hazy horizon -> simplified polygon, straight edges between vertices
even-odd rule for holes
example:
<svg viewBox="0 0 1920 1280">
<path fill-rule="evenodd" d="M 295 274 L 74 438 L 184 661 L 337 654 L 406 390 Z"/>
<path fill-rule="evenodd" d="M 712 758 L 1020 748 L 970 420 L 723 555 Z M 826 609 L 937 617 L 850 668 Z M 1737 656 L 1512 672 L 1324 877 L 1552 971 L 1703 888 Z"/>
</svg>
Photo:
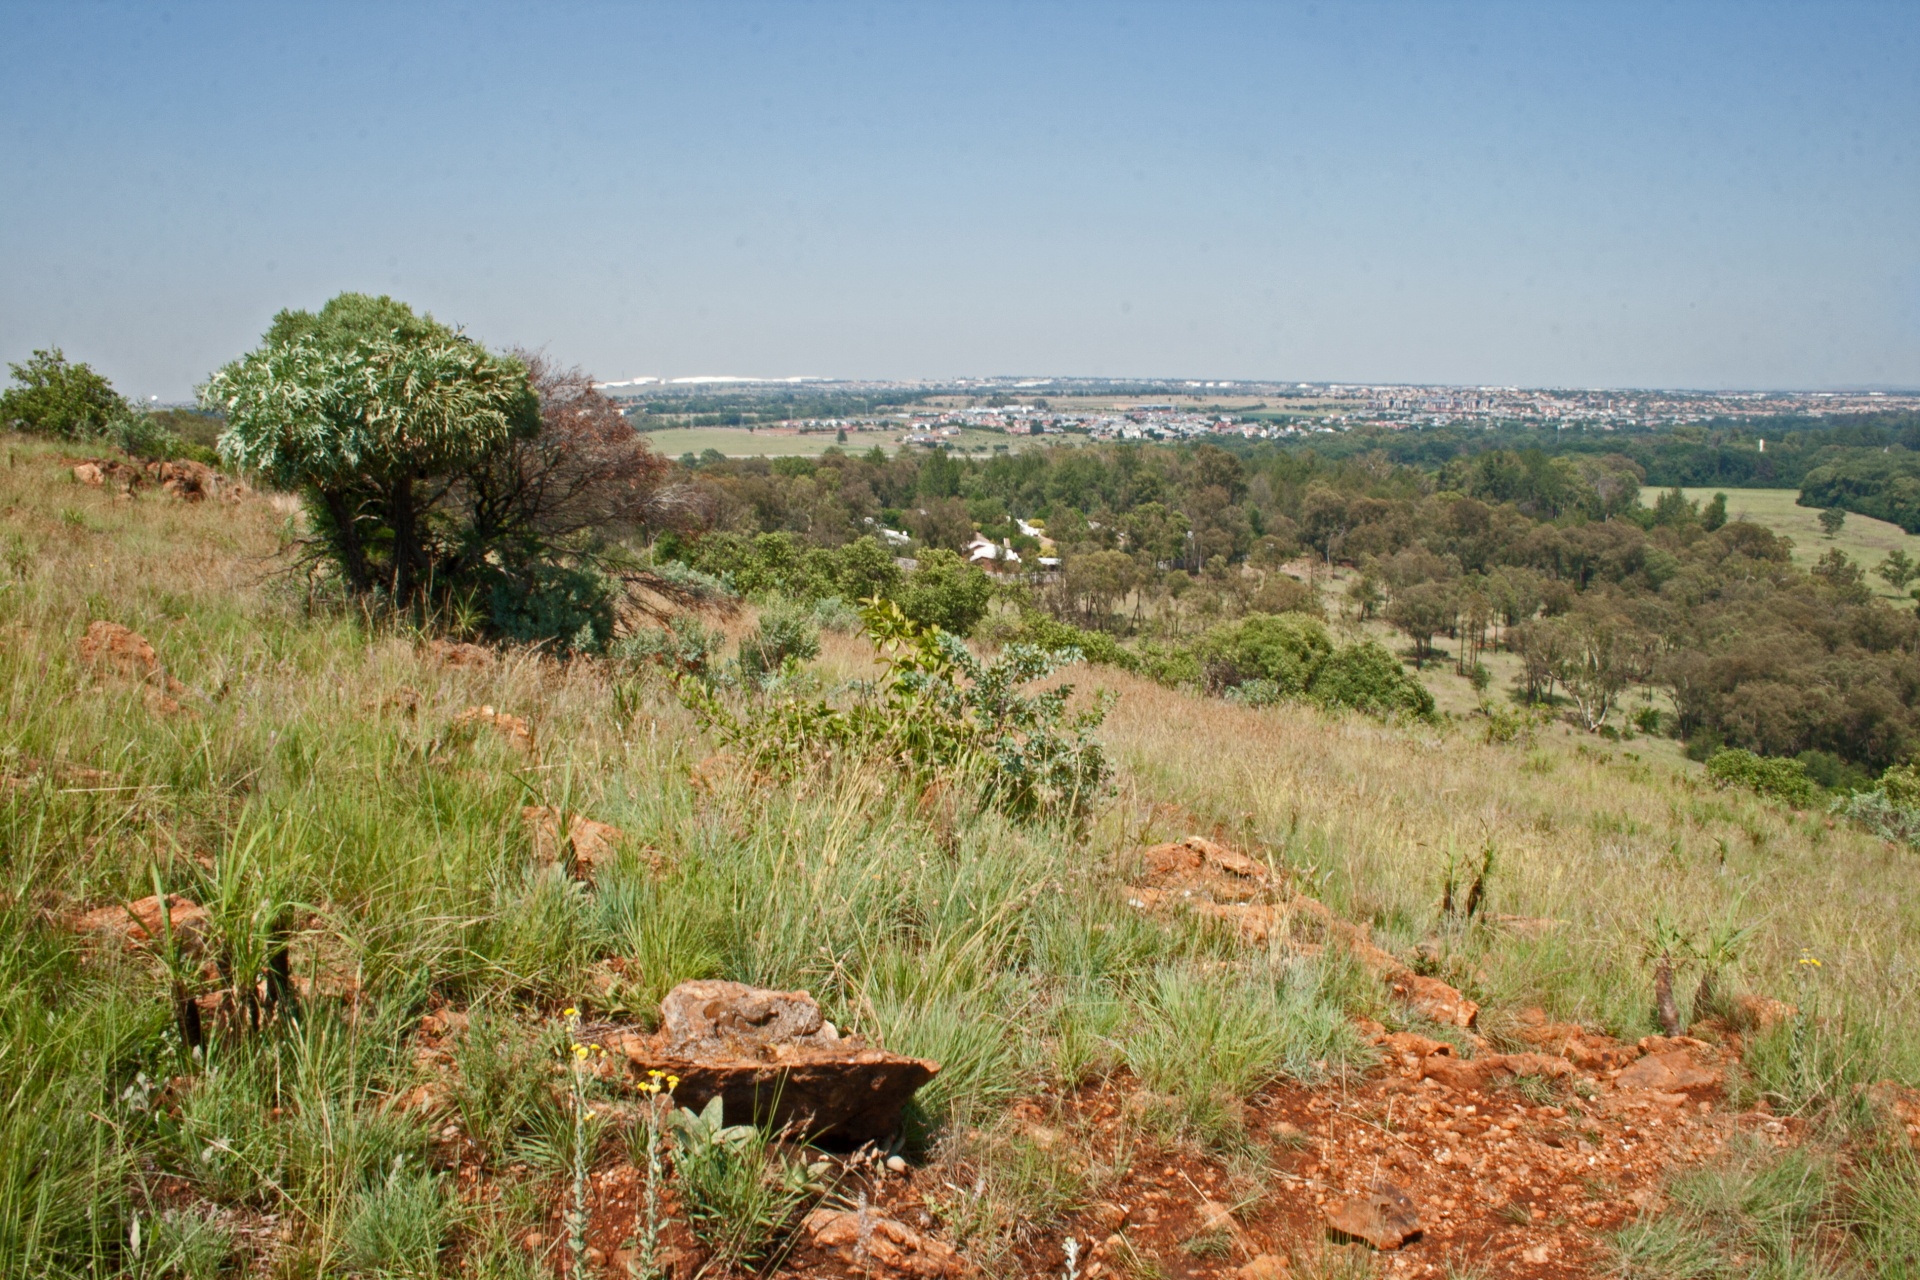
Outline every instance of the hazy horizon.
<svg viewBox="0 0 1920 1280">
<path fill-rule="evenodd" d="M 870 9 L 849 5 L 256 7 L 2 4 L 11 38 L 0 55 L 0 153 L 15 196 L 0 211 L 0 360 L 53 344 L 107 372 L 127 394 L 180 401 L 213 367 L 255 344 L 273 314 L 351 289 L 394 294 L 496 346 L 538 346 L 605 379 L 706 374 L 896 380 L 1039 376 L 1562 388 L 1824 391 L 1920 387 L 1920 8 L 1908 5 L 1077 5 Z"/>
</svg>

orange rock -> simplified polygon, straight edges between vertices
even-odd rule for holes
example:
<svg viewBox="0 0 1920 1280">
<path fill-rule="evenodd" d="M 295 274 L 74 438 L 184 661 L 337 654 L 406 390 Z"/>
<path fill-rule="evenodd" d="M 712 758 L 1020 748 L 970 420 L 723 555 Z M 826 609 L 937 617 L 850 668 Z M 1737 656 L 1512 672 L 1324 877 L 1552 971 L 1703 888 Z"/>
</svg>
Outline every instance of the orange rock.
<svg viewBox="0 0 1920 1280">
<path fill-rule="evenodd" d="M 244 486 L 230 481 L 213 468 L 199 462 L 185 459 L 149 462 L 145 469 L 148 477 L 157 482 L 163 491 L 184 500 L 196 502 L 210 496 L 239 496 L 234 490 L 244 493 Z"/>
<path fill-rule="evenodd" d="M 543 863 L 565 862 L 573 875 L 591 881 L 599 867 L 611 863 L 625 834 L 617 827 L 588 819 L 579 813 L 571 814 L 564 842 L 559 837 L 560 814 L 557 809 L 546 806 L 524 806 L 521 810 L 523 825 L 527 828 L 537 860 Z"/>
<path fill-rule="evenodd" d="M 1868 1104 L 1886 1126 L 1899 1128 L 1913 1145 L 1920 1146 L 1920 1089 L 1904 1086 L 1890 1080 L 1882 1080 L 1866 1089 L 1865 1094 Z"/>
<path fill-rule="evenodd" d="M 1734 997 L 1731 1003 L 1729 1022 L 1736 1031 L 1765 1031 L 1796 1016 L 1799 1010 L 1793 1005 L 1774 998 L 1750 994 Z"/>
<path fill-rule="evenodd" d="M 1287 1280 L 1291 1273 L 1286 1260 L 1274 1254 L 1262 1253 L 1251 1259 L 1234 1273 L 1236 1280 Z"/>
<path fill-rule="evenodd" d="M 1443 1041 L 1436 1040 L 1413 1032 L 1402 1031 L 1383 1036 L 1374 1041 L 1391 1053 L 1420 1060 L 1435 1055 L 1453 1056 L 1453 1046 Z"/>
<path fill-rule="evenodd" d="M 1484 1091 L 1519 1076 L 1539 1076 L 1556 1079 L 1572 1075 L 1573 1067 L 1563 1059 L 1536 1053 L 1486 1055 L 1472 1059 L 1462 1059 L 1446 1054 L 1429 1055 L 1420 1065 L 1420 1079 L 1432 1078 L 1457 1091 Z"/>
<path fill-rule="evenodd" d="M 142 677 L 154 673 L 159 667 L 158 655 L 151 644 L 142 636 L 123 625 L 103 620 L 96 620 L 90 623 L 85 634 L 78 642 L 79 658 L 85 664 L 109 666 L 124 675 Z"/>
<path fill-rule="evenodd" d="M 1615 1087 L 1669 1095 L 1682 1095 L 1695 1101 L 1705 1101 L 1720 1096 L 1724 1087 L 1724 1076 L 1720 1071 L 1697 1062 L 1693 1049 L 1680 1048 L 1649 1054 L 1621 1072 L 1614 1080 Z"/>
<path fill-rule="evenodd" d="M 1381 1250 L 1397 1249 L 1409 1238 L 1420 1233 L 1421 1227 L 1417 1209 L 1411 1197 L 1399 1187 L 1385 1181 L 1376 1183 L 1368 1194 L 1347 1199 L 1326 1211 L 1328 1224 L 1334 1231 L 1363 1240 Z"/>
<path fill-rule="evenodd" d="M 156 946 L 169 926 L 178 946 L 187 954 L 196 954 L 202 945 L 209 923 L 208 913 L 198 904 L 180 895 L 168 895 L 164 921 L 159 897 L 151 895 L 134 902 L 101 907 L 78 918 L 74 925 L 81 931 L 115 939 L 123 943 Z"/>
<path fill-rule="evenodd" d="M 490 725 L 521 750 L 530 754 L 534 751 L 534 737 L 532 729 L 525 720 L 507 713 L 497 711 L 490 705 L 478 707 L 471 707 L 456 717 L 453 723 L 457 729 L 479 724 Z"/>
<path fill-rule="evenodd" d="M 1446 983 L 1403 970 L 1389 978 L 1389 986 L 1411 1009 L 1435 1022 L 1467 1029 L 1474 1027 L 1480 1006 Z"/>
<path fill-rule="evenodd" d="M 434 640 L 427 645 L 427 653 L 436 660 L 449 667 L 484 669 L 493 665 L 495 655 L 492 650 L 479 645 L 441 640 Z"/>
<path fill-rule="evenodd" d="M 1574 1024 L 1549 1022 L 1542 1010 L 1535 1008 L 1522 1011 L 1515 1032 L 1519 1038 L 1541 1050 L 1561 1057 L 1586 1070 L 1604 1070 L 1623 1066 L 1640 1056 L 1637 1049 Z"/>
<path fill-rule="evenodd" d="M 810 1213 L 802 1225 L 814 1246 L 837 1257 L 842 1263 L 869 1275 L 874 1268 L 889 1274 L 926 1280 L 941 1280 L 961 1274 L 967 1269 L 957 1253 L 949 1245 L 922 1235 L 875 1210 L 845 1211 L 821 1208 Z"/>
<path fill-rule="evenodd" d="M 728 752 L 716 752 L 702 759 L 690 768 L 690 781 L 695 790 L 709 794 L 716 793 L 722 785 L 740 771 L 741 763 L 737 756 Z"/>
</svg>

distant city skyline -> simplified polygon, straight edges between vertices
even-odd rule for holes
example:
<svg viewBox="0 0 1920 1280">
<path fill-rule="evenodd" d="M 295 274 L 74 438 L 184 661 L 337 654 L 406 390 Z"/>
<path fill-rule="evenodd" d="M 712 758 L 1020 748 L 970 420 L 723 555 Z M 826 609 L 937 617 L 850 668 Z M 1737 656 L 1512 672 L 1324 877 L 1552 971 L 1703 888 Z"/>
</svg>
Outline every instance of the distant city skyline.
<svg viewBox="0 0 1920 1280">
<path fill-rule="evenodd" d="M 497 347 L 536 347 L 605 379 L 747 375 L 866 380 L 1063 376 L 1473 387 L 1733 390 L 1920 389 L 1920 5 L 1863 3 L 1505 4 L 606 5 L 60 5 L 0 0 L 0 162 L 12 196 L 0 208 L 0 361 L 58 344 L 133 395 L 178 402 L 216 365 L 251 347 L 279 308 L 317 306 L 342 289 L 391 293 Z"/>
</svg>

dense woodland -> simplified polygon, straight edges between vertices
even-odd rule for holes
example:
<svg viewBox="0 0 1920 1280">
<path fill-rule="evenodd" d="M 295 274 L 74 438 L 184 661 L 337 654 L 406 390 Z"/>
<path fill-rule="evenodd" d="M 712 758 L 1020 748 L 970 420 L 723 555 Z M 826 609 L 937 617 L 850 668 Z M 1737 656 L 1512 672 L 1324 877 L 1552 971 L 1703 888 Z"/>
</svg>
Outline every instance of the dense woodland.
<svg viewBox="0 0 1920 1280">
<path fill-rule="evenodd" d="M 1555 702 L 1596 732 L 1620 725 L 1622 697 L 1636 685 L 1666 690 L 1673 710 L 1640 721 L 1688 739 L 1702 752 L 1724 742 L 1771 755 L 1803 755 L 1818 776 L 1840 780 L 1852 765 L 1882 769 L 1920 746 L 1920 618 L 1873 596 L 1859 567 L 1833 551 L 1809 573 L 1791 565 L 1785 539 L 1670 491 L 1644 507 L 1639 496 L 1649 469 L 1627 451 L 1460 449 L 1436 464 L 1422 459 L 1411 436 L 1399 462 L 1384 448 L 1335 457 L 1316 449 L 1102 445 L 968 460 L 938 452 L 710 461 L 690 471 L 705 527 L 665 538 L 663 551 L 713 571 L 744 563 L 752 546 L 775 559 L 846 546 L 886 526 L 911 533 L 917 549 L 959 550 L 977 531 L 1030 553 L 1040 546 L 1019 534 L 1015 518 L 1041 523 L 1064 563 L 1058 574 L 1002 576 L 1001 594 L 1117 645 L 1085 645 L 1097 653 L 1142 655 L 1173 676 L 1206 676 L 1205 662 L 1168 661 L 1168 653 L 1249 616 L 1328 612 L 1323 574 L 1342 569 L 1334 611 L 1392 624 L 1421 663 L 1444 644 L 1460 673 L 1484 682 L 1479 656 L 1496 647 L 1521 658 L 1514 699 Z"/>
</svg>

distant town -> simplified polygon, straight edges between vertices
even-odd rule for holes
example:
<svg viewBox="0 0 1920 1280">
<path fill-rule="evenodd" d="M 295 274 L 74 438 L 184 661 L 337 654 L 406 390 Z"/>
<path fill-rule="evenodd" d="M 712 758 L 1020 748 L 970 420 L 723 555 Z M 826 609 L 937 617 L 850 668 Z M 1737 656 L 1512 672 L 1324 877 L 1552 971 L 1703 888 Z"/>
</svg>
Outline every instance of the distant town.
<svg viewBox="0 0 1920 1280">
<path fill-rule="evenodd" d="M 1551 425 L 1589 429 L 1638 429 L 1792 415 L 1815 417 L 1920 409 L 1920 392 L 1907 390 L 1763 391 L 1582 390 L 1480 386 L 1171 380 L 1130 382 L 1086 379 L 992 379 L 945 382 L 847 381 L 816 379 L 691 378 L 675 380 L 637 379 L 600 385 L 662 426 L 676 417 L 710 419 L 718 402 L 760 399 L 811 409 L 785 418 L 756 413 L 749 424 L 768 430 L 803 434 L 887 432 L 902 445 L 941 446 L 971 431 L 1023 436 L 1074 435 L 1100 440 L 1175 440 L 1224 435 L 1273 440 L 1364 427 L 1402 429 L 1448 426 Z M 845 402 L 867 405 L 867 412 L 819 412 Z"/>
</svg>

